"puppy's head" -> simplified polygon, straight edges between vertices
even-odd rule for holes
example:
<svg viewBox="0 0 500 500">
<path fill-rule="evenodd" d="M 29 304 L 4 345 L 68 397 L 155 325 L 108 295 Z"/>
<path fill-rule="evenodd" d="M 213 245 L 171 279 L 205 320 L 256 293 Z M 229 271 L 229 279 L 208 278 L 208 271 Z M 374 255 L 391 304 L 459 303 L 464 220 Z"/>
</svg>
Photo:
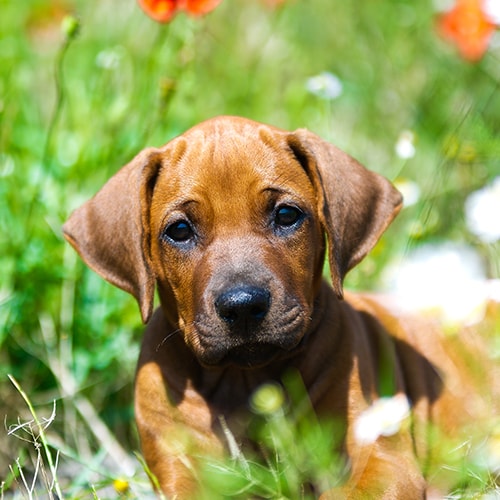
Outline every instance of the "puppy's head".
<svg viewBox="0 0 500 500">
<path fill-rule="evenodd" d="M 88 202 L 74 212 L 63 228 L 66 237 L 90 266 L 113 284 L 133 294 L 139 302 L 144 322 L 151 316 L 155 283 L 158 287 L 163 309 L 170 322 L 179 329 L 201 363 L 208 365 L 236 364 L 246 366 L 257 366 L 290 353 L 303 341 L 313 318 L 314 302 L 319 290 L 327 236 L 332 282 L 338 296 L 342 297 L 342 282 L 346 273 L 366 255 L 400 208 L 402 198 L 387 180 L 367 170 L 347 155 L 304 129 L 291 133 L 240 118 L 220 117 L 200 124 L 161 148 L 145 150 L 121 170 Z"/>
</svg>

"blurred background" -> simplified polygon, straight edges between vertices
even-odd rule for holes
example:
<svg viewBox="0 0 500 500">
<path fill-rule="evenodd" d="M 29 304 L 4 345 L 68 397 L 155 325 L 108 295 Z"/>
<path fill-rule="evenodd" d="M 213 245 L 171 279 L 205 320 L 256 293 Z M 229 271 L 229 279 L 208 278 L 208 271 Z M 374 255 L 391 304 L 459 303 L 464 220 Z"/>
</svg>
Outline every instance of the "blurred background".
<svg viewBox="0 0 500 500">
<path fill-rule="evenodd" d="M 130 452 L 138 449 L 132 409 L 132 386 L 142 327 L 136 302 L 86 268 L 61 235 L 61 225 L 71 211 L 93 195 L 112 174 L 146 146 L 159 146 L 204 119 L 221 114 L 241 115 L 289 130 L 305 126 L 395 182 L 405 196 L 405 208 L 374 251 L 348 277 L 346 284 L 351 289 L 371 289 L 410 294 L 423 307 L 433 307 L 444 296 L 453 298 L 442 305 L 447 322 L 480 320 L 480 304 L 485 295 L 498 293 L 494 280 L 500 278 L 500 64 L 499 9 L 494 0 L 482 31 L 472 40 L 464 40 L 454 2 L 442 0 L 284 0 L 225 0 L 206 16 L 193 18 L 182 12 L 166 24 L 154 21 L 132 0 L 0 0 L 0 417 L 0 484 L 5 495 L 25 489 L 24 481 L 36 476 L 39 438 L 33 414 L 8 376 L 17 380 L 44 427 L 54 456 L 60 450 L 59 470 L 69 497 L 112 482 L 119 493 L 119 479 L 140 463 Z M 147 479 L 139 477 L 134 487 L 148 491 Z"/>
</svg>

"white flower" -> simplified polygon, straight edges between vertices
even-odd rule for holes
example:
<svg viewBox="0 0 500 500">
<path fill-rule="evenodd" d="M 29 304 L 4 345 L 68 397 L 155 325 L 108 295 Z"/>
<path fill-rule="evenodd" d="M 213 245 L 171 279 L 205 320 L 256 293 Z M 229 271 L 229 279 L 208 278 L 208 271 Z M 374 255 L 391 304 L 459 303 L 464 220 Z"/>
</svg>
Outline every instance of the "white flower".
<svg viewBox="0 0 500 500">
<path fill-rule="evenodd" d="M 500 0 L 483 0 L 483 9 L 487 17 L 495 24 L 500 25 Z"/>
<path fill-rule="evenodd" d="M 395 186 L 401 193 L 403 195 L 404 205 L 406 207 L 413 205 L 419 201 L 420 197 L 420 189 L 417 183 L 407 179 L 397 179 L 394 183 Z"/>
<path fill-rule="evenodd" d="M 392 397 L 385 397 L 376 401 L 357 418 L 354 425 L 354 435 L 356 440 L 361 444 L 372 444 L 381 436 L 390 436 L 395 434 L 399 431 L 404 420 L 409 416 L 410 406 L 407 397 L 401 393 Z"/>
<path fill-rule="evenodd" d="M 485 243 L 493 243 L 500 240 L 500 176 L 495 178 L 491 185 L 486 186 L 470 194 L 466 201 L 465 206 L 466 223 L 469 230 L 481 240 Z"/>
<path fill-rule="evenodd" d="M 331 100 L 338 98 L 343 93 L 343 85 L 339 78 L 330 72 L 323 72 L 315 76 L 309 78 L 306 83 L 306 89 L 312 94 L 324 99 Z"/>
<path fill-rule="evenodd" d="M 404 130 L 400 134 L 396 143 L 395 148 L 396 153 L 399 157 L 403 159 L 407 159 L 411 158 L 415 156 L 416 150 L 414 143 L 415 139 L 414 133 L 408 130 Z"/>
<path fill-rule="evenodd" d="M 477 448 L 474 453 L 477 461 L 482 467 L 487 469 L 496 475 L 500 472 L 500 426 L 498 423 L 494 425 L 489 433 L 485 432 L 483 433 L 487 436 L 481 444 Z M 500 497 L 490 497 L 498 499 Z"/>
<path fill-rule="evenodd" d="M 388 267 L 384 276 L 386 288 L 396 296 L 400 305 L 409 310 L 433 313 L 438 315 L 447 327 L 453 327 L 475 323 L 483 318 L 487 301 L 492 298 L 493 290 L 486 278 L 481 257 L 471 248 L 463 244 L 444 242 L 446 243 L 424 245 L 414 250 L 401 262 L 395 263 Z"/>
<path fill-rule="evenodd" d="M 455 1 L 453 0 L 433 0 L 434 9 L 438 12 L 446 12 L 450 10 L 454 7 Z"/>
<path fill-rule="evenodd" d="M 497 432 L 497 434 L 490 437 L 487 444 L 487 452 L 485 457 L 488 469 L 499 474 L 500 470 L 500 433 Z"/>
<path fill-rule="evenodd" d="M 102 69 L 111 70 L 118 68 L 124 56 L 124 49 L 119 46 L 112 48 L 103 50 L 98 53 L 96 57 L 96 65 Z"/>
</svg>

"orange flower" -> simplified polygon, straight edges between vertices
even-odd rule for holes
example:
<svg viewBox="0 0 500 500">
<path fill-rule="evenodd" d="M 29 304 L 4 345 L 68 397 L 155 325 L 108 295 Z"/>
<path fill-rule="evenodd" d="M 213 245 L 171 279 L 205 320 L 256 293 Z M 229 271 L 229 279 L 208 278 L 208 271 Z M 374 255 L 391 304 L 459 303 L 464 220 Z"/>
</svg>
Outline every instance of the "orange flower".
<svg viewBox="0 0 500 500">
<path fill-rule="evenodd" d="M 461 56 L 470 61 L 477 61 L 482 58 L 488 47 L 491 38 L 495 29 L 495 25 L 487 15 L 484 8 L 483 0 L 457 0 L 455 6 L 440 18 L 439 23 L 439 29 L 444 37 L 454 42 L 457 46 Z"/>
<path fill-rule="evenodd" d="M 175 15 L 179 11 L 184 11 L 193 16 L 198 16 L 206 14 L 216 8 L 222 0 L 138 0 L 138 3 L 145 13 L 153 19 L 159 22 L 169 22 Z"/>
<path fill-rule="evenodd" d="M 271 8 L 276 8 L 281 6 L 287 0 L 263 0 L 266 5 Z"/>
</svg>

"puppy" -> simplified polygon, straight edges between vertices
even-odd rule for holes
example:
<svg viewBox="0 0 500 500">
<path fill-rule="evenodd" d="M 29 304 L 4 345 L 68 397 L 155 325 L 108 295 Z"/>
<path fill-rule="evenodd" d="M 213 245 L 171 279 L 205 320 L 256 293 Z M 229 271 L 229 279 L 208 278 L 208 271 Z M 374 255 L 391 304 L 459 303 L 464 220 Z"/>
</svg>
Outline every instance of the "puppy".
<svg viewBox="0 0 500 500">
<path fill-rule="evenodd" d="M 385 178 L 367 170 L 346 154 L 307 130 L 288 132 L 238 117 L 219 117 L 200 124 L 158 149 L 146 149 L 118 172 L 92 199 L 74 212 L 64 226 L 64 235 L 93 270 L 137 299 L 146 328 L 136 376 L 135 408 L 143 455 L 164 494 L 177 498 L 191 498 L 197 491 L 196 475 L 198 455 L 223 453 L 224 441 L 219 427 L 220 415 L 238 437 L 237 420 L 245 413 L 250 395 L 265 382 L 279 382 L 290 369 L 300 374 L 314 411 L 322 418 L 332 418 L 345 424 L 345 432 L 339 448 L 349 462 L 349 474 L 345 482 L 320 493 L 326 498 L 424 499 L 430 484 L 442 482 L 430 428 L 463 440 L 469 437 L 467 424 L 497 411 L 498 401 L 479 392 L 477 381 L 492 377 L 473 358 L 457 339 L 447 339 L 433 323 L 400 315 L 372 296 L 343 296 L 343 278 L 372 248 L 401 208 L 401 195 Z M 375 401 L 388 395 L 402 395 L 411 407 L 411 423 L 392 436 L 382 436 L 372 443 L 359 442 L 354 431 L 357 420 Z M 322 278 L 322 269 L 327 252 L 332 284 Z M 161 306 L 153 313 L 155 286 Z M 389 394 L 383 378 L 391 379 Z"/>
</svg>

